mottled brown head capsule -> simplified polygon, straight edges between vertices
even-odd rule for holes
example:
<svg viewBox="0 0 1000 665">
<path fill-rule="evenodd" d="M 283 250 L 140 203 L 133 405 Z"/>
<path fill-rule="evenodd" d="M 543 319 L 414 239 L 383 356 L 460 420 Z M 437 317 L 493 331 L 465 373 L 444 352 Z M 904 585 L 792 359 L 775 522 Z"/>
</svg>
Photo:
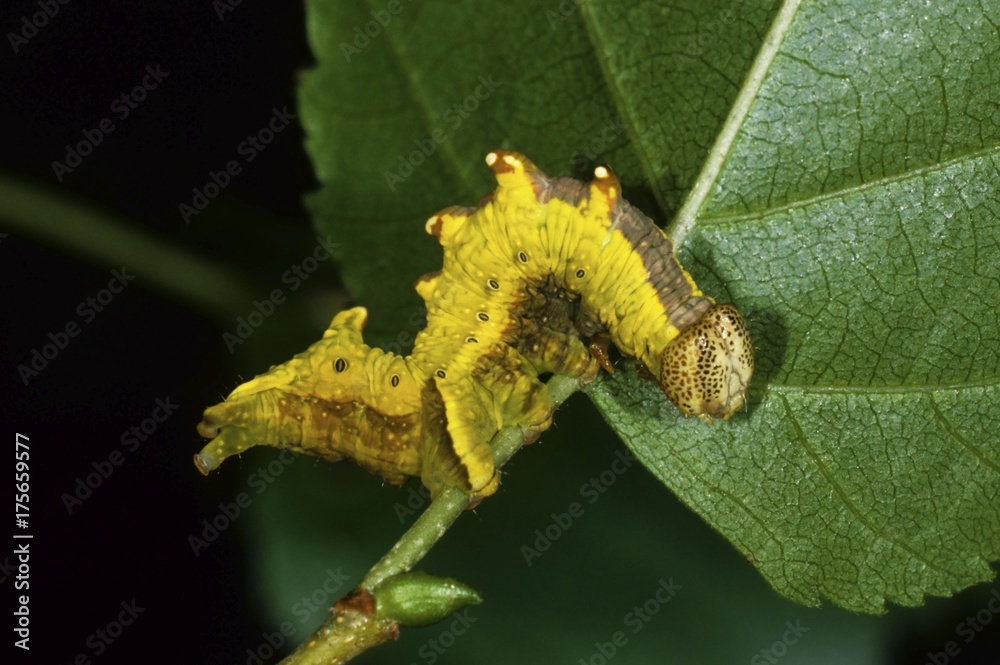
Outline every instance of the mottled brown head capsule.
<svg viewBox="0 0 1000 665">
<path fill-rule="evenodd" d="M 754 363 L 749 331 L 741 315 L 731 304 L 713 305 L 697 323 L 684 330 L 663 352 L 659 383 L 668 397 L 685 415 L 694 415 L 709 421 L 714 418 L 727 419 L 744 406 L 746 390 L 752 376 Z"/>
</svg>

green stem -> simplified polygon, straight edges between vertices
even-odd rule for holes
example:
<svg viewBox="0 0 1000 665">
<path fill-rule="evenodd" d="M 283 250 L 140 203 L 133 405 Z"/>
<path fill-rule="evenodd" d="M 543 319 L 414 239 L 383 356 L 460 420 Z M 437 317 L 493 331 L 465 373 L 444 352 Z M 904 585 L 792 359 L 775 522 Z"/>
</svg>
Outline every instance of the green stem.
<svg viewBox="0 0 1000 665">
<path fill-rule="evenodd" d="M 469 496 L 458 488 L 446 488 L 442 492 L 382 559 L 374 565 L 361 582 L 361 588 L 372 590 L 388 577 L 408 571 L 421 560 L 469 504 Z M 494 465 L 498 470 L 520 449 L 524 441 L 523 430 L 518 427 L 508 427 L 499 431 L 491 441 Z M 579 380 L 567 377 L 554 376 L 547 384 L 555 409 L 580 387 Z"/>
<path fill-rule="evenodd" d="M 281 662 L 299 665 L 338 665 L 345 663 L 371 648 L 398 639 L 399 626 L 396 622 L 375 617 L 374 598 L 366 591 L 358 591 L 348 595 L 333 606 L 330 619 L 292 654 Z"/>
<path fill-rule="evenodd" d="M 446 488 L 397 542 L 368 572 L 354 593 L 365 593 L 372 590 L 390 577 L 410 571 L 443 536 L 469 503 L 468 494 L 456 488 Z M 372 615 L 364 622 L 352 616 L 350 620 L 338 609 L 339 603 L 333 607 L 330 618 L 302 645 L 291 655 L 282 661 L 282 665 L 328 665 L 343 663 L 371 647 L 393 640 L 396 636 L 395 624 L 390 625 Z M 494 464 L 499 470 L 524 444 L 524 431 L 518 427 L 507 427 L 498 432 L 491 442 Z M 555 409 L 581 387 L 579 380 L 570 377 L 554 376 L 547 384 Z M 359 649 L 359 642 L 364 642 L 364 647 Z"/>
<path fill-rule="evenodd" d="M 0 216 L 11 230 L 37 239 L 99 265 L 125 266 L 138 277 L 140 282 L 185 302 L 192 303 L 213 316 L 228 315 L 237 303 L 242 304 L 251 298 L 239 277 L 185 248 L 168 245 L 162 238 L 130 228 L 127 222 L 76 199 L 46 187 L 0 173 Z"/>
</svg>

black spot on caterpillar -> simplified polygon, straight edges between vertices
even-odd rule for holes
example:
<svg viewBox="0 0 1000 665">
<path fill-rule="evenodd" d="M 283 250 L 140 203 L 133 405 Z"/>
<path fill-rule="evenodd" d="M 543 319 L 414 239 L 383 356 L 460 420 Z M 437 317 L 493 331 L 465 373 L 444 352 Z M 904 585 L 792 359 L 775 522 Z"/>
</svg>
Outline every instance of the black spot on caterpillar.
<svg viewBox="0 0 1000 665">
<path fill-rule="evenodd" d="M 669 399 L 686 415 L 727 419 L 742 407 L 753 369 L 752 349 L 746 325 L 736 309 L 705 297 L 674 257 L 671 242 L 651 220 L 621 198 L 618 180 L 606 166 L 596 167 L 593 182 L 548 177 L 519 153 L 493 151 L 485 158 L 500 186 L 476 207 L 450 207 L 429 218 L 425 227 L 444 247 L 443 268 L 418 280 L 415 288 L 428 306 L 427 327 L 417 336 L 412 354 L 404 358 L 366 345 L 361 336 L 368 312 L 360 306 L 337 314 L 321 340 L 289 361 L 238 387 L 224 402 L 207 409 L 197 431 L 211 441 L 194 459 L 205 474 L 227 457 L 264 443 L 333 460 L 348 458 L 395 484 L 418 475 L 435 496 L 444 486 L 460 487 L 478 501 L 496 491 L 499 482 L 491 458 L 490 440 L 503 426 L 518 425 L 531 441 L 552 424 L 552 404 L 540 375 L 563 374 L 590 381 L 607 362 L 604 352 L 610 342 L 648 368 Z"/>
</svg>

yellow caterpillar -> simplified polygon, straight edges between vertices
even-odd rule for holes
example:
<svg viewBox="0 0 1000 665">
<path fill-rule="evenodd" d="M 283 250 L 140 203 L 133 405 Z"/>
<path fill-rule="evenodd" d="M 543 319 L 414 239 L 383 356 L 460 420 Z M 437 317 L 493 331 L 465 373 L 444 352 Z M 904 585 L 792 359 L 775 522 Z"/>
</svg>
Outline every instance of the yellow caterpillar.
<svg viewBox="0 0 1000 665">
<path fill-rule="evenodd" d="M 552 404 L 539 375 L 552 372 L 591 381 L 602 366 L 611 371 L 606 355 L 609 341 L 647 367 L 670 400 L 686 415 L 727 419 L 742 407 L 753 369 L 752 349 L 746 325 L 736 309 L 705 297 L 673 255 L 672 244 L 654 223 L 622 198 L 619 182 L 607 167 L 596 167 L 592 183 L 546 176 L 521 154 L 494 150 L 485 158 L 500 186 L 477 207 L 450 207 L 427 220 L 426 231 L 438 238 L 445 252 L 442 270 L 422 277 L 415 287 L 427 305 L 427 326 L 416 338 L 412 354 L 404 357 L 366 346 L 361 336 L 368 314 L 361 306 L 338 313 L 321 340 L 289 361 L 238 387 L 225 401 L 206 410 L 198 433 L 212 440 L 194 459 L 206 475 L 226 458 L 262 443 L 335 460 L 349 458 L 394 484 L 418 475 L 435 496 L 445 486 L 460 487 L 478 501 L 496 491 L 499 481 L 491 459 L 490 440 L 500 428 L 517 424 L 531 441 L 552 424 Z"/>
</svg>

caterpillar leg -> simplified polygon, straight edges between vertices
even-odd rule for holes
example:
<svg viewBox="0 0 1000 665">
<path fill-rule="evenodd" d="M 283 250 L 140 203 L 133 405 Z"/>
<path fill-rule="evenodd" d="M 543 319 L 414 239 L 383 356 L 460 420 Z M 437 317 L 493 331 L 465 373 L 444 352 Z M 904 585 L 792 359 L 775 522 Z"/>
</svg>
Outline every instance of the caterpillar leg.
<svg viewBox="0 0 1000 665">
<path fill-rule="evenodd" d="M 615 370 L 610 361 L 609 348 L 611 341 L 610 336 L 604 333 L 598 333 L 590 338 L 589 349 L 592 356 L 599 366 L 610 374 L 614 374 Z"/>
<path fill-rule="evenodd" d="M 642 379 L 659 383 L 657 378 L 642 361 L 637 360 L 635 361 L 637 375 Z"/>
<path fill-rule="evenodd" d="M 500 415 L 500 426 L 517 426 L 525 429 L 525 442 L 535 441 L 539 434 L 551 426 L 553 414 L 552 402 L 546 385 L 539 380 L 535 364 L 515 348 L 505 345 L 499 345 L 479 359 L 473 376 L 489 398 L 487 408 Z M 581 375 L 577 365 L 586 365 L 591 362 L 580 339 L 573 338 L 575 345 L 563 346 L 562 340 L 555 342 L 559 351 L 559 362 L 554 361 L 551 370 Z M 571 353 L 562 353 L 569 348 Z"/>
<path fill-rule="evenodd" d="M 576 334 L 557 331 L 540 325 L 531 319 L 521 319 L 515 349 L 532 364 L 537 374 L 548 372 L 578 378 L 585 384 L 591 382 L 600 371 L 600 360 L 592 351 Z"/>
</svg>

